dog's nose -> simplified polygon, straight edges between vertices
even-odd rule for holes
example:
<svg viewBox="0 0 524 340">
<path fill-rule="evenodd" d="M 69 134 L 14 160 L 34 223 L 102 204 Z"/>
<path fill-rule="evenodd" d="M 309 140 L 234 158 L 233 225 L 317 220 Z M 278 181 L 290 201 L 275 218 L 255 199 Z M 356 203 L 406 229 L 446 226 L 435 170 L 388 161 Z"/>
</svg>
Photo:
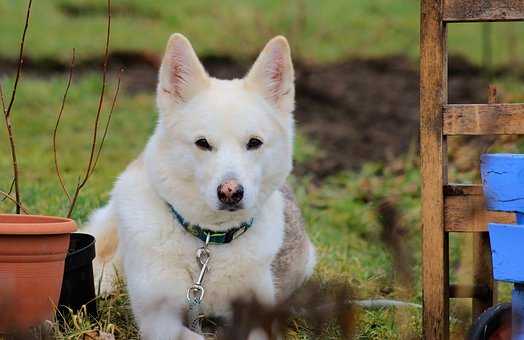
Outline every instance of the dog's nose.
<svg viewBox="0 0 524 340">
<path fill-rule="evenodd" d="M 217 194 L 220 201 L 221 202 L 228 205 L 235 205 L 239 203 L 243 198 L 244 190 L 243 186 L 239 184 L 236 180 L 228 180 L 220 184 L 217 188 Z"/>
</svg>

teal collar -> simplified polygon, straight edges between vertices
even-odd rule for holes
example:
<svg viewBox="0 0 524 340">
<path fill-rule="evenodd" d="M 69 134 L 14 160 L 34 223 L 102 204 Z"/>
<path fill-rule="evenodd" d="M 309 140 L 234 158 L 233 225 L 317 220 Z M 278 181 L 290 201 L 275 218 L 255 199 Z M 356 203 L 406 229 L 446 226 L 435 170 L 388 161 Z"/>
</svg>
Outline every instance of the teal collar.
<svg viewBox="0 0 524 340">
<path fill-rule="evenodd" d="M 209 235 L 209 244 L 227 244 L 236 239 L 245 233 L 252 225 L 254 220 L 253 218 L 248 222 L 242 222 L 239 226 L 223 231 L 215 231 L 208 229 L 203 228 L 197 224 L 192 224 L 185 220 L 180 213 L 179 214 L 172 205 L 168 203 L 169 208 L 171 212 L 180 225 L 190 234 L 205 242 Z"/>
</svg>

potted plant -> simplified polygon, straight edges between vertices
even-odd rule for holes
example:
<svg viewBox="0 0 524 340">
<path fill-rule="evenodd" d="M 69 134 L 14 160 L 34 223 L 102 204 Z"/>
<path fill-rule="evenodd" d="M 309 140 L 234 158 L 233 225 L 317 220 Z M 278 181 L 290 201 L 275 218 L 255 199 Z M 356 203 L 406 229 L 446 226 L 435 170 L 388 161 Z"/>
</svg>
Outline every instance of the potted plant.
<svg viewBox="0 0 524 340">
<path fill-rule="evenodd" d="M 0 197 L 14 202 L 15 210 L 13 214 L 0 214 L 0 335 L 15 332 L 24 331 L 45 321 L 52 319 L 57 306 L 62 303 L 76 310 L 95 297 L 91 262 L 94 257 L 94 240 L 90 235 L 73 233 L 78 229 L 71 217 L 79 195 L 96 168 L 103 145 L 106 138 L 120 83 L 120 76 L 105 125 L 101 127 L 101 119 L 108 68 L 110 28 L 111 20 L 109 0 L 105 54 L 102 73 L 102 85 L 92 133 L 91 145 L 88 163 L 84 173 L 70 195 L 61 174 L 57 154 L 56 137 L 73 74 L 75 55 L 73 50 L 68 80 L 57 118 L 52 140 L 55 168 L 60 185 L 70 205 L 66 217 L 32 215 L 24 205 L 21 197 L 19 167 L 12 121 L 12 112 L 23 64 L 24 44 L 30 21 L 32 0 L 29 0 L 26 12 L 25 24 L 21 39 L 15 80 L 9 99 L 5 98 L 0 83 L 0 96 L 3 115 L 8 137 L 12 164 L 13 181 L 9 191 L 0 191 Z M 87 310 L 96 314 L 96 308 L 91 305 Z"/>
</svg>

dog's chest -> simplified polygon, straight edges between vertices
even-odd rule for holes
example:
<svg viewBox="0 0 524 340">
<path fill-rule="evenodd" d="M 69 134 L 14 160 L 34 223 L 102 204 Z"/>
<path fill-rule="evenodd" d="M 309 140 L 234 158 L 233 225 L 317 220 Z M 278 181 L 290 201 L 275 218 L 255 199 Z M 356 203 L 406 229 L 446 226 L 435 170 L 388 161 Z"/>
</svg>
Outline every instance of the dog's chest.
<svg viewBox="0 0 524 340">
<path fill-rule="evenodd" d="M 203 284 L 205 291 L 202 311 L 207 315 L 228 316 L 231 302 L 238 298 L 250 298 L 254 294 L 264 302 L 270 303 L 274 301 L 274 288 L 271 270 L 271 265 L 282 245 L 284 236 L 284 222 L 282 205 L 279 196 L 270 201 L 276 201 L 258 214 L 252 227 L 244 234 L 227 244 L 209 246 L 210 253 L 209 268 L 204 277 Z M 126 275 L 133 273 L 138 277 L 142 276 L 134 264 L 141 263 L 139 267 L 147 265 L 148 278 L 140 278 L 145 281 L 154 281 L 159 290 L 151 293 L 161 296 L 172 305 L 187 305 L 186 292 L 196 281 L 201 270 L 196 257 L 197 251 L 204 243 L 193 236 L 176 223 L 170 214 L 166 214 L 165 205 L 162 205 L 155 214 L 148 214 L 149 218 L 142 222 L 143 216 L 137 216 L 136 211 L 131 211 L 121 229 L 123 235 L 122 250 Z M 143 225 L 150 226 L 146 233 L 143 229 Z M 266 209 L 272 213 L 265 213 Z"/>
<path fill-rule="evenodd" d="M 264 295 L 273 290 L 272 280 L 266 280 L 266 286 L 261 282 L 271 274 L 271 264 L 277 253 L 263 249 L 263 245 L 252 246 L 247 241 L 244 245 L 241 238 L 233 244 L 209 246 L 210 257 L 208 268 L 204 276 L 202 284 L 205 290 L 205 294 L 202 307 L 205 314 L 210 315 L 227 316 L 230 304 L 234 300 L 240 298 L 250 298 L 254 293 L 258 296 Z M 196 249 L 189 251 L 189 255 L 182 262 L 188 274 L 186 284 L 187 288 L 198 279 L 201 269 L 196 259 Z M 266 292 L 259 291 L 266 290 Z"/>
</svg>

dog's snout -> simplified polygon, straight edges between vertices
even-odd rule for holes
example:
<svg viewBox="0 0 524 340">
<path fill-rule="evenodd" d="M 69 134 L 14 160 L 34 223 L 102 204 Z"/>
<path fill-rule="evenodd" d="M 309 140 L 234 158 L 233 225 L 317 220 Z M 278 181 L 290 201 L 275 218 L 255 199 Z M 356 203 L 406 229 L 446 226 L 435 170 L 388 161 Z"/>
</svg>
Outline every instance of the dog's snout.
<svg viewBox="0 0 524 340">
<path fill-rule="evenodd" d="M 243 186 L 239 184 L 236 180 L 228 180 L 220 184 L 217 188 L 217 194 L 220 201 L 221 202 L 228 205 L 237 205 L 242 199 L 244 194 L 244 190 Z"/>
</svg>

